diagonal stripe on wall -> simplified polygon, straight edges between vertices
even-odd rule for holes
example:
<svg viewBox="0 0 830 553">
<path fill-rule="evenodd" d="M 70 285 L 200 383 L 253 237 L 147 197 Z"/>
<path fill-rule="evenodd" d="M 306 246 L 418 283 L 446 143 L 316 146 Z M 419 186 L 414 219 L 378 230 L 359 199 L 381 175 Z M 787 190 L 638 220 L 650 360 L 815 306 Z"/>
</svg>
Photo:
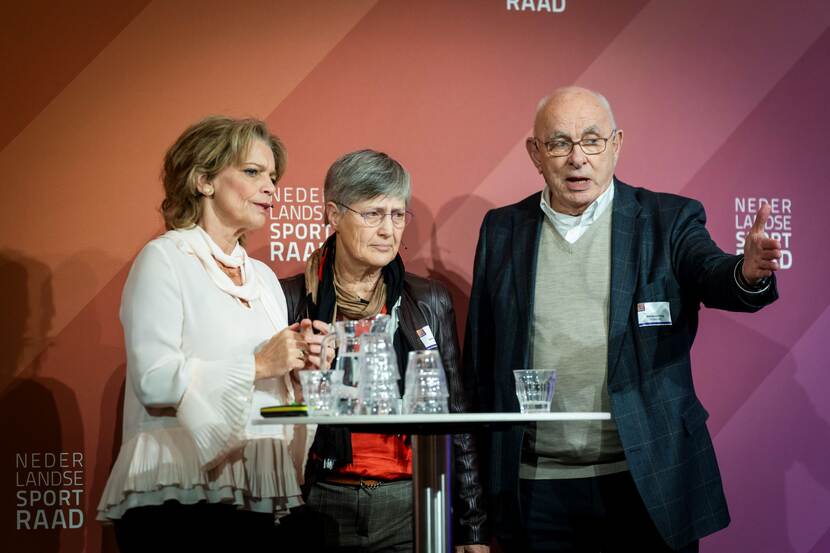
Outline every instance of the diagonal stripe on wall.
<svg viewBox="0 0 830 553">
<path fill-rule="evenodd" d="M 666 191 L 679 191 L 830 24 L 830 8 L 805 0 L 789 3 L 780 17 L 775 0 L 730 2 L 708 1 L 688 3 L 650 2 L 586 70 L 573 78 L 575 82 L 605 92 L 613 103 L 619 124 L 627 132 L 618 172 L 621 178 L 633 184 Z M 455 206 L 462 217 L 448 213 L 435 236 L 444 258 L 453 260 L 454 271 L 469 284 L 474 251 L 466 242 L 470 234 L 477 236 L 478 224 L 488 206 L 483 197 L 503 206 L 542 188 L 543 183 L 527 159 L 524 142 L 532 123 L 531 102 L 525 115 L 525 124 L 500 156 L 498 164 Z M 746 17 L 753 12 L 776 13 L 775 17 Z M 550 87 L 569 83 L 568 79 L 551 80 Z M 421 251 L 425 254 L 434 246 L 426 243 Z"/>
<path fill-rule="evenodd" d="M 409 268 L 422 273 L 432 270 L 431 253 L 437 265 L 442 263 L 444 249 L 426 249 L 437 229 L 446 222 L 446 206 L 473 191 L 514 143 L 516 134 L 524 133 L 534 105 L 556 79 L 573 80 L 629 23 L 646 2 L 629 0 L 607 4 L 603 11 L 584 3 L 576 3 L 564 15 L 507 13 L 503 3 L 423 2 L 384 2 L 377 5 L 268 118 L 271 127 L 284 137 L 290 152 L 289 168 L 283 186 L 320 186 L 327 167 L 344 152 L 367 147 L 383 150 L 398 158 L 412 172 L 415 219 L 403 238 L 408 249 L 402 253 Z M 459 239 L 458 233 L 439 245 L 472 251 L 474 239 Z M 267 231 L 263 231 L 250 242 L 256 253 L 265 258 L 267 251 L 255 249 L 265 244 Z M 276 267 L 283 276 L 301 270 L 298 262 Z M 584 28 L 595 29 L 596 39 L 585 42 Z"/>
<path fill-rule="evenodd" d="M 129 0 L 117 2 L 88 1 L 82 2 L 8 2 L 4 7 L 0 28 L 0 75 L 4 76 L 3 101 L 0 105 L 0 151 L 47 105 L 56 97 L 119 32 L 148 4 L 150 0 Z"/>
<path fill-rule="evenodd" d="M 187 125 L 207 114 L 221 112 L 240 115 L 263 115 L 270 112 L 363 15 L 375 2 L 299 2 L 288 11 L 267 0 L 236 5 L 215 0 L 211 2 L 156 2 L 147 8 L 78 75 L 0 155 L 0 170 L 15 193 L 0 205 L 0 249 L 24 251 L 28 257 L 52 269 L 88 266 L 90 271 L 59 270 L 52 280 L 54 313 L 53 332 L 59 332 L 161 226 L 160 216 L 153 217 L 162 198 L 158 177 L 163 151 Z M 25 367 L 33 357 L 20 360 Z"/>
</svg>

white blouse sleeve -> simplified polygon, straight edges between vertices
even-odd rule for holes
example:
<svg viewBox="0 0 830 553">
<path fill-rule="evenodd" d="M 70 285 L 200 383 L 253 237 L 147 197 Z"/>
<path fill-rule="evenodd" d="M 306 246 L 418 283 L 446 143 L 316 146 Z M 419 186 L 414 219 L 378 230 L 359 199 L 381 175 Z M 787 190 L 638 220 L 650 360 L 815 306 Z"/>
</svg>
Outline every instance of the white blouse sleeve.
<svg viewBox="0 0 830 553">
<path fill-rule="evenodd" d="M 250 354 L 216 360 L 209 360 L 186 356 L 182 350 L 183 308 L 181 284 L 167 254 L 158 244 L 150 243 L 139 254 L 132 268 L 124 289 L 120 315 L 124 330 L 128 364 L 129 380 L 140 402 L 150 408 L 175 407 L 179 422 L 188 430 L 197 445 L 200 466 L 207 469 L 219 462 L 227 453 L 241 445 L 253 395 L 254 370 L 254 355 Z"/>
</svg>

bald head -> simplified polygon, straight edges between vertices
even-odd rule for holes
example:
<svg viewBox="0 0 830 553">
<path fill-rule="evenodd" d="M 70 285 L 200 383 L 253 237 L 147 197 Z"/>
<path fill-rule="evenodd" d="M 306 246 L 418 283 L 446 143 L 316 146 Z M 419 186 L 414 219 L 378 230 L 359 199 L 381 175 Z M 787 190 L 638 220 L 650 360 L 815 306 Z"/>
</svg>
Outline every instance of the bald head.
<svg viewBox="0 0 830 553">
<path fill-rule="evenodd" d="M 599 93 L 580 87 L 571 86 L 558 89 L 540 101 L 537 108 L 532 137 L 527 139 L 526 146 L 531 159 L 538 172 L 543 175 L 550 193 L 551 206 L 559 212 L 578 216 L 610 186 L 622 144 L 623 132 L 618 129 L 608 100 Z"/>
<path fill-rule="evenodd" d="M 538 135 L 540 123 L 544 125 L 551 112 L 561 107 L 576 104 L 583 104 L 605 112 L 606 120 L 610 126 L 609 130 L 617 128 L 611 105 L 605 96 L 598 92 L 586 88 L 575 86 L 565 86 L 557 89 L 540 100 L 537 107 L 534 124 L 534 134 Z"/>
</svg>

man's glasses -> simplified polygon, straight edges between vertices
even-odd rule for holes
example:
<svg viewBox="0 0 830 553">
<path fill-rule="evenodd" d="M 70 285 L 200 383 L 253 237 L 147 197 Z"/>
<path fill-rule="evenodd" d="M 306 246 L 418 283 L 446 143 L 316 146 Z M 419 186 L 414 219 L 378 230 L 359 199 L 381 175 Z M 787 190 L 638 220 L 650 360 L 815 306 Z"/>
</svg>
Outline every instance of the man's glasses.
<svg viewBox="0 0 830 553">
<path fill-rule="evenodd" d="M 405 210 L 393 210 L 387 213 L 379 210 L 368 210 L 364 212 L 357 211 L 346 205 L 339 202 L 334 203 L 360 216 L 368 227 L 376 227 L 380 225 L 386 216 L 389 216 L 391 221 L 394 226 L 399 228 L 403 227 L 410 222 L 413 216 L 412 212 Z"/>
<path fill-rule="evenodd" d="M 550 157 L 564 157 L 570 155 L 577 144 L 586 155 L 595 155 L 603 153 L 606 150 L 608 141 L 615 136 L 617 129 L 614 129 L 607 138 L 599 137 L 587 137 L 575 142 L 565 138 L 557 138 L 547 141 L 542 141 L 537 138 L 533 138 L 537 147 Z"/>
</svg>

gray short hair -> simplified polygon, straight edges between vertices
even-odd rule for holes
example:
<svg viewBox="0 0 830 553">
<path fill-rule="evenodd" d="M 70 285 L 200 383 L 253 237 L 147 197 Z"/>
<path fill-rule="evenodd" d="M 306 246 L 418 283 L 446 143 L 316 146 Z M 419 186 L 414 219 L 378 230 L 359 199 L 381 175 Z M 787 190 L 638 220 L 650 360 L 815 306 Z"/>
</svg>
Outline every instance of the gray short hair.
<svg viewBox="0 0 830 553">
<path fill-rule="evenodd" d="M 408 172 L 401 164 L 384 153 L 368 149 L 364 149 L 346 154 L 333 163 L 326 175 L 324 187 L 325 200 L 348 206 L 361 201 L 381 196 L 404 200 L 408 207 L 411 197 L 411 178 Z"/>
</svg>

